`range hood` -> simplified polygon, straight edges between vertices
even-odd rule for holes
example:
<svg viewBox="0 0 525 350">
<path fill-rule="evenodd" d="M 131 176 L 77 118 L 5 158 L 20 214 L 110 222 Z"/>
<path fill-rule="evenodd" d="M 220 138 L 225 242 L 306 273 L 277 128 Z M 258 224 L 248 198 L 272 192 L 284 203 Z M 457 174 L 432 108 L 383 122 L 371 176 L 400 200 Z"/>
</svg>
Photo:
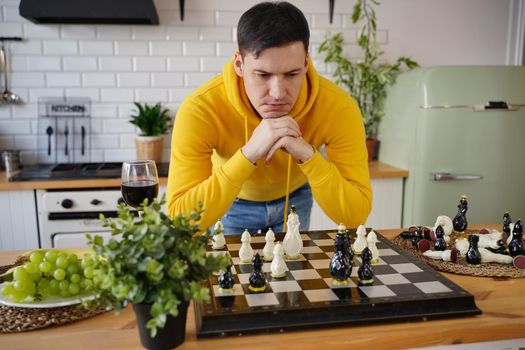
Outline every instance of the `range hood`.
<svg viewBox="0 0 525 350">
<path fill-rule="evenodd" d="M 42 24 L 140 24 L 155 25 L 159 24 L 158 15 L 153 0 L 21 0 L 19 10 L 21 16 L 35 23 Z"/>
</svg>

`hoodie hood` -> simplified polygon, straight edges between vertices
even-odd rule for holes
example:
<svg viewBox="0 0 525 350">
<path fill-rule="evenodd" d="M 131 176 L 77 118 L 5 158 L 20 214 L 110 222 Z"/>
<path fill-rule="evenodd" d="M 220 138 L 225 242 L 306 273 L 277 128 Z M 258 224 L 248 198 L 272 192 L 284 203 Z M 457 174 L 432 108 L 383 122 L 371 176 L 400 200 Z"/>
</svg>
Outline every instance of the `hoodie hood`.
<svg viewBox="0 0 525 350">
<path fill-rule="evenodd" d="M 228 100 L 234 107 L 241 117 L 250 121 L 259 121 L 260 119 L 250 102 L 245 90 L 243 78 L 237 75 L 234 68 L 234 57 L 223 66 L 222 72 Z M 319 76 L 313 65 L 311 58 L 308 56 L 308 69 L 303 81 L 299 95 L 290 113 L 291 117 L 298 121 L 309 112 L 313 105 L 319 90 Z"/>
</svg>

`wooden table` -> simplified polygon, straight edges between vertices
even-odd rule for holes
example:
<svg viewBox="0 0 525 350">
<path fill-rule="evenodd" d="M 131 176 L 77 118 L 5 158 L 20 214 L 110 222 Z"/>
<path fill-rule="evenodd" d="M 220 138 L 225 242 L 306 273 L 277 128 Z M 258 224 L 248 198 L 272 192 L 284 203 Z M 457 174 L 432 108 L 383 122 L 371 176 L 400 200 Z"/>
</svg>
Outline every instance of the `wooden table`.
<svg viewBox="0 0 525 350">
<path fill-rule="evenodd" d="M 483 311 L 481 316 L 453 319 L 374 325 L 330 328 L 317 330 L 293 331 L 281 334 L 247 335 L 248 336 L 205 339 L 196 339 L 195 322 L 192 305 L 188 315 L 186 341 L 177 349 L 242 349 L 246 350 L 275 349 L 371 349 L 400 349 L 438 345 L 467 343 L 518 338 L 525 338 L 525 279 L 490 278 L 474 277 L 442 273 L 448 278 L 468 291 L 475 296 L 477 306 Z M 68 324 L 63 326 L 22 333 L 0 335 L 0 349 L 134 349 L 141 348 L 133 312 L 128 308 L 117 317 L 111 312 L 89 319 Z M 10 264 L 20 252 L 0 252 L 0 265 Z M 384 236 L 391 238 L 398 234 L 401 229 L 380 231 Z"/>
</svg>

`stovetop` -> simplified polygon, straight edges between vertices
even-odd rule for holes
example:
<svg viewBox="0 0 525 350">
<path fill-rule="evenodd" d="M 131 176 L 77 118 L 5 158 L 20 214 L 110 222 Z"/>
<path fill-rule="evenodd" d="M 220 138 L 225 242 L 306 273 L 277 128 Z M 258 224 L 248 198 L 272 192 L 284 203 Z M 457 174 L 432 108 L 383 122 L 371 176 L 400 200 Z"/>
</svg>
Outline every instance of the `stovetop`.
<svg viewBox="0 0 525 350">
<path fill-rule="evenodd" d="M 114 178 L 119 178 L 121 175 L 122 162 L 105 162 L 103 163 L 71 163 L 49 164 L 41 164 L 25 167 L 16 175 L 9 178 L 9 182 L 40 180 L 64 180 L 87 179 Z M 159 163 L 157 167 L 159 177 L 167 177 L 168 173 L 169 163 Z"/>
</svg>

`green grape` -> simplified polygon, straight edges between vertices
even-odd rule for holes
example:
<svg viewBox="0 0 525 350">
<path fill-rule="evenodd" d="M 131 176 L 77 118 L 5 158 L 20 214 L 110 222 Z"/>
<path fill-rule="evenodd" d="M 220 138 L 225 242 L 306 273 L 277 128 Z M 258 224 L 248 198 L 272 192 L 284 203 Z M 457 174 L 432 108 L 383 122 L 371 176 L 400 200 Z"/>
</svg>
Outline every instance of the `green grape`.
<svg viewBox="0 0 525 350">
<path fill-rule="evenodd" d="M 20 266 L 16 268 L 13 273 L 13 277 L 15 281 L 24 280 L 26 280 L 28 277 L 28 273 L 26 269 L 22 266 Z"/>
<path fill-rule="evenodd" d="M 59 289 L 60 291 L 64 290 L 68 290 L 69 286 L 69 281 L 65 280 L 63 280 L 59 282 Z"/>
<path fill-rule="evenodd" d="M 49 283 L 49 287 L 50 295 L 57 295 L 59 292 L 59 281 L 52 279 Z"/>
<path fill-rule="evenodd" d="M 80 282 L 81 278 L 79 274 L 76 273 L 72 275 L 71 274 L 70 281 L 73 283 L 78 284 Z M 74 294 L 73 292 L 72 294 Z"/>
<path fill-rule="evenodd" d="M 31 253 L 29 258 L 31 262 L 32 262 L 37 265 L 41 263 L 43 261 L 44 257 L 43 253 L 39 251 L 35 251 Z"/>
<path fill-rule="evenodd" d="M 84 286 L 83 287 L 84 290 L 89 291 L 93 289 L 94 285 L 92 280 L 90 279 L 86 279 L 82 281 Z"/>
<path fill-rule="evenodd" d="M 78 259 L 79 260 L 77 255 L 75 254 L 69 254 L 67 258 L 68 258 L 69 263 L 77 263 Z"/>
<path fill-rule="evenodd" d="M 70 296 L 71 296 L 68 290 L 67 289 L 65 290 L 61 289 L 59 293 L 60 296 L 64 298 L 66 298 Z"/>
<path fill-rule="evenodd" d="M 57 258 L 57 252 L 53 250 L 48 250 L 44 255 L 45 260 L 51 262 L 55 262 Z"/>
<path fill-rule="evenodd" d="M 41 273 L 46 273 L 46 274 L 50 272 L 52 268 L 52 267 L 51 263 L 47 261 L 44 261 L 39 264 L 39 269 Z"/>
<path fill-rule="evenodd" d="M 27 295 L 23 292 L 18 291 L 14 291 L 11 295 L 11 299 L 14 303 L 15 302 L 19 303 L 23 301 L 27 298 Z"/>
<path fill-rule="evenodd" d="M 9 296 L 13 294 L 15 291 L 15 287 L 14 289 L 13 283 L 10 283 L 6 285 L 2 288 L 1 294 L 5 296 Z"/>
<path fill-rule="evenodd" d="M 84 256 L 81 261 L 81 268 L 84 269 L 89 266 L 91 266 L 95 263 L 90 255 L 84 255 Z"/>
<path fill-rule="evenodd" d="M 93 267 L 89 266 L 85 268 L 83 273 L 85 278 L 92 279 L 94 275 L 94 272 Z"/>
<path fill-rule="evenodd" d="M 30 273 L 34 273 L 38 271 L 38 267 L 36 263 L 30 262 L 29 262 L 24 265 L 24 266 L 27 272 Z"/>
<path fill-rule="evenodd" d="M 59 255 L 57 258 L 55 263 L 57 267 L 64 269 L 65 269 L 68 267 L 69 263 L 67 256 Z"/>
<path fill-rule="evenodd" d="M 33 272 L 35 273 L 29 273 L 28 275 L 28 279 L 31 281 L 36 282 L 41 279 L 41 274 L 38 272 Z"/>
<path fill-rule="evenodd" d="M 57 280 L 61 281 L 65 279 L 66 275 L 66 274 L 65 270 L 61 268 L 57 268 L 53 273 L 53 277 Z"/>
<path fill-rule="evenodd" d="M 69 276 L 70 275 L 77 274 L 79 271 L 79 265 L 78 267 L 77 263 L 73 263 L 69 262 L 69 265 L 66 270 Z"/>
<path fill-rule="evenodd" d="M 68 288 L 68 292 L 72 295 L 75 295 L 79 293 L 80 292 L 80 288 L 78 284 L 76 283 L 70 283 Z"/>
</svg>

